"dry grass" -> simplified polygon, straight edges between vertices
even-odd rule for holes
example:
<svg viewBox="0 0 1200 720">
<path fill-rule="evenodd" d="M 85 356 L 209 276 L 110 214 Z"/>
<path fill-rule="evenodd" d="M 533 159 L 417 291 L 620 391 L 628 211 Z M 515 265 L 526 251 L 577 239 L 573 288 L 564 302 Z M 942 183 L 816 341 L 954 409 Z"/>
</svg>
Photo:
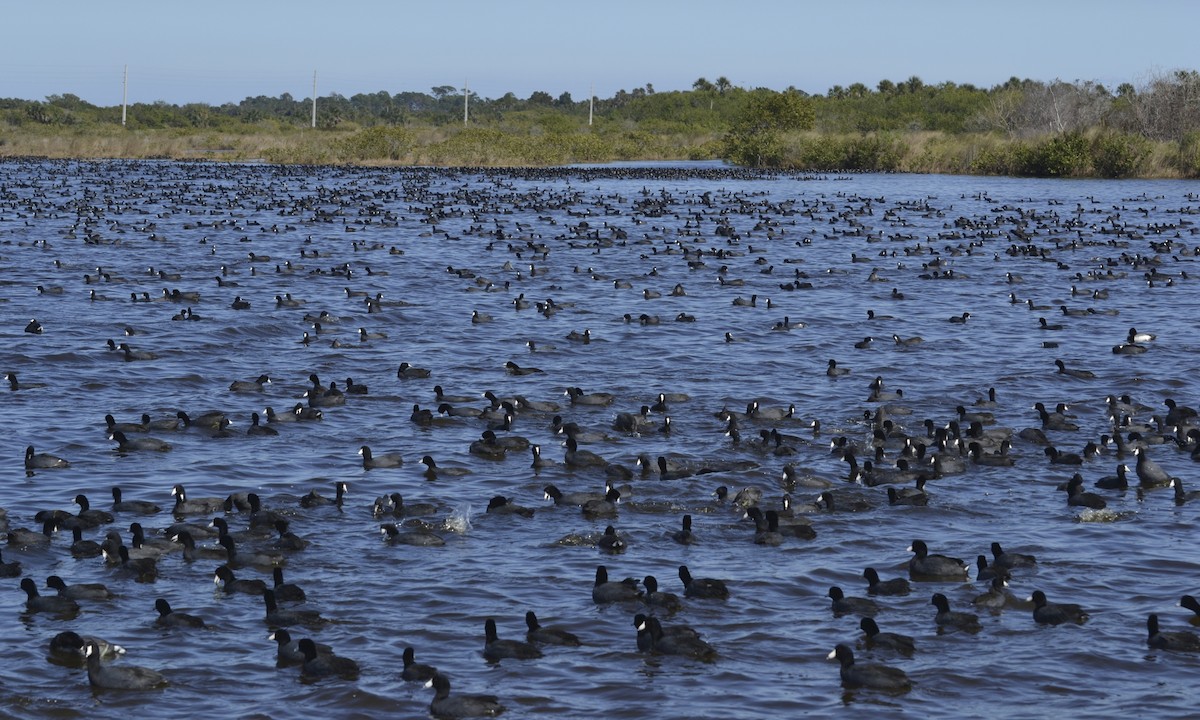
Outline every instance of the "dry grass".
<svg viewBox="0 0 1200 720">
<path fill-rule="evenodd" d="M 400 137 L 385 146 L 363 142 L 375 129 L 342 128 L 331 130 L 250 125 L 241 132 L 166 129 L 132 130 L 112 126 L 46 131 L 39 128 L 5 128 L 0 134 L 0 157 L 36 157 L 90 159 L 140 159 L 159 158 L 185 160 L 265 161 L 278 163 L 461 166 L 540 166 L 579 162 L 709 159 L 719 157 L 721 138 L 714 134 L 649 133 L 632 128 L 614 128 L 607 132 L 544 133 L 540 128 L 496 128 L 449 126 L 424 126 L 396 129 Z M 784 162 L 801 167 L 810 162 L 833 163 L 840 157 L 862 159 L 864 146 L 874 169 L 922 173 L 971 173 L 979 153 L 1008 147 L 1010 140 L 991 134 L 949 135 L 937 132 L 889 133 L 878 135 L 825 135 L 806 131 L 784 137 Z M 1200 151 L 1174 143 L 1151 143 L 1139 177 L 1193 177 L 1200 171 Z"/>
</svg>

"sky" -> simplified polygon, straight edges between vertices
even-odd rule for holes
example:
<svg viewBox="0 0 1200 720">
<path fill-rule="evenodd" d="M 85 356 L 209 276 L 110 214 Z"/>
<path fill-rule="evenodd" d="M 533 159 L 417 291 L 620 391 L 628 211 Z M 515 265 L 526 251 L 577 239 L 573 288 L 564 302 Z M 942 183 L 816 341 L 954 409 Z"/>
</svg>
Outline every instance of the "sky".
<svg viewBox="0 0 1200 720">
<path fill-rule="evenodd" d="M 311 98 L 315 72 L 318 96 L 430 90 L 434 86 L 468 87 L 480 96 L 497 99 L 509 91 L 524 99 L 537 90 L 584 100 L 592 88 L 599 98 L 650 84 L 656 91 L 689 89 L 698 78 L 727 77 L 735 86 L 781 90 L 791 86 L 817 95 L 858 81 L 873 89 L 881 79 L 900 81 L 915 75 L 928 84 L 952 82 L 990 88 L 1014 76 L 1037 80 L 1096 81 L 1112 89 L 1125 81 L 1141 87 L 1155 74 L 1200 67 L 1193 34 L 1200 25 L 1200 3 L 1193 0 L 1006 0 L 997 3 L 978 0 L 519 0 L 206 0 L 200 3 L 165 0 L 0 0 L 4 29 L 0 50 L 0 98 L 39 99 L 69 93 L 103 107 L 121 104 L 124 67 L 128 67 L 128 101 L 221 104 L 259 95 Z"/>
</svg>

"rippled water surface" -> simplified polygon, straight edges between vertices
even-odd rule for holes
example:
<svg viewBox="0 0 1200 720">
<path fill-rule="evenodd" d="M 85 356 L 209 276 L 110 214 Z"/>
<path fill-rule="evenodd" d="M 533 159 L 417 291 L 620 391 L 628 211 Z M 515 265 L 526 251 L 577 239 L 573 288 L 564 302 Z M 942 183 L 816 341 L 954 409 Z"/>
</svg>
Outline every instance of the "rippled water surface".
<svg viewBox="0 0 1200 720">
<path fill-rule="evenodd" d="M 113 485 L 164 508 L 83 533 L 96 541 L 139 520 L 156 540 L 173 521 L 171 486 L 181 482 L 191 498 L 256 491 L 310 546 L 282 554 L 288 581 L 299 583 L 328 623 L 291 634 L 314 637 L 361 664 L 359 679 L 302 682 L 297 667 L 277 668 L 261 599 L 213 590 L 214 559 L 185 560 L 176 547 L 160 560 L 158 581 L 138 584 L 96 558 L 74 559 L 66 529 L 45 548 L 4 545 L 4 561 L 20 561 L 24 578 L 106 583 L 118 598 L 87 602 L 73 619 L 26 612 L 18 578 L 0 580 L 0 626 L 8 659 L 0 668 L 0 716 L 36 718 L 134 712 L 161 715 L 404 717 L 427 715 L 432 691 L 400 679 L 404 646 L 452 678 L 454 691 L 497 694 L 511 717 L 714 718 L 842 712 L 943 717 L 1048 714 L 1191 716 L 1198 658 L 1146 648 L 1146 614 L 1158 613 L 1166 630 L 1190 627 L 1179 596 L 1199 590 L 1194 503 L 1176 505 L 1170 489 L 1103 491 L 1105 513 L 1070 508 L 1058 486 L 1080 471 L 1087 486 L 1135 459 L 1110 445 L 1078 467 L 1050 464 L 1042 446 L 1013 436 L 1014 467 L 975 466 L 928 480 L 928 507 L 889 506 L 885 485 L 848 484 L 848 464 L 828 444 L 842 436 L 872 459 L 871 415 L 882 408 L 899 433 L 918 437 L 957 418 L 956 406 L 995 414 L 995 429 L 1042 427 L 1033 403 L 1068 403 L 1078 429 L 1046 431 L 1063 453 L 1113 434 L 1106 396 L 1129 394 L 1142 435 L 1155 441 L 1166 398 L 1197 403 L 1196 183 L 1177 181 L 1100 182 L 891 175 L 836 177 L 759 176 L 706 166 L 505 172 L 345 169 L 157 163 L 0 163 L 0 368 L 34 387 L 4 392 L 1 503 L 12 529 L 40 530 L 40 510 L 78 511 L 76 493 L 107 510 Z M 829 586 L 865 596 L 864 567 L 907 577 L 908 544 L 920 537 L 936 552 L 972 560 L 994 542 L 1038 556 L 1037 568 L 1014 571 L 1010 590 L 1082 605 L 1091 616 L 1084 626 L 1038 626 L 1027 609 L 980 610 L 981 632 L 937 632 L 929 596 L 940 591 L 964 611 L 986 582 L 920 582 L 908 596 L 880 599 L 879 626 L 917 639 L 914 658 L 857 655 L 905 669 L 915 687 L 902 696 L 842 688 L 830 649 L 859 641 L 858 617 L 831 614 Z M 615 578 L 657 576 L 662 589 L 683 595 L 677 567 L 729 583 L 728 600 L 690 599 L 665 623 L 693 625 L 717 651 L 715 663 L 638 653 L 632 617 L 641 605 L 596 606 L 589 592 L 599 563 Z M 83 670 L 47 660 L 48 640 L 63 629 L 102 636 L 129 649 L 121 662 L 159 669 L 171 684 L 151 693 L 92 692 Z M 488 408 L 484 393 L 558 405 L 559 410 L 519 408 L 507 435 L 527 437 L 557 464 L 534 470 L 528 450 L 485 461 L 467 450 L 496 419 L 440 418 L 429 428 L 410 421 L 414 404 L 436 410 L 435 384 L 466 408 Z M 763 508 L 815 500 L 819 479 L 836 486 L 836 510 L 810 514 L 817 538 L 756 546 L 753 524 L 715 489 L 760 488 Z M 218 409 L 232 420 L 222 438 L 195 429 L 149 433 L 172 444 L 171 452 L 115 452 L 103 419 L 169 418 L 182 409 L 193 417 Z M 483 620 L 495 617 L 501 638 L 523 638 L 525 611 L 580 635 L 582 648 L 546 648 L 542 659 L 484 661 Z M 383 543 L 372 502 L 391 492 L 435 505 L 440 548 Z M 251 413 L 293 408 L 317 374 L 322 384 L 366 384 L 370 393 L 324 409 L 323 421 L 277 424 L 277 437 L 248 436 Z M 543 487 L 603 493 L 606 476 L 625 486 L 617 519 L 593 519 L 543 499 Z M 580 446 L 633 473 L 568 467 L 554 415 L 583 427 Z M 1147 455 L 1188 486 L 1200 487 L 1192 456 L 1171 442 L 1148 445 Z M 617 414 L 655 403 L 659 393 L 686 393 L 636 435 L 613 429 Z M 208 630 L 161 629 L 154 624 L 156 597 L 205 619 Z M 634 465 L 639 454 L 681 461 L 700 474 L 665 480 Z M 742 413 L 757 399 L 765 413 L 795 405 L 793 418 L 743 417 L 735 444 L 719 411 Z M 242 551 L 272 552 L 272 535 L 245 537 L 247 513 L 225 515 Z M 69 459 L 70 468 L 25 472 L 20 460 L 27 445 Z M 298 499 L 314 489 L 330 497 L 338 480 L 350 487 L 343 507 L 302 508 Z M 403 467 L 363 470 L 361 447 L 403 455 Z M 593 539 L 610 522 L 628 544 L 623 555 L 602 555 Z M 1158 335 L 1141 355 L 1114 354 L 1131 327 Z M 532 519 L 483 512 L 496 494 L 537 510 Z M 611 405 L 572 405 L 565 389 L 612 393 Z M 894 470 L 903 440 L 890 438 L 875 474 Z M 262 393 L 230 393 L 231 381 L 271 376 Z M 670 538 L 690 512 L 698 543 L 683 547 Z M 428 480 L 420 457 L 469 472 Z M 156 355 L 127 363 L 106 340 Z M 762 447 L 759 430 L 784 432 L 783 450 Z M 431 370 L 427 379 L 398 379 L 402 362 Z M 870 398 L 877 375 L 892 399 Z M 1056 359 L 1095 378 L 1058 373 Z M 787 463 L 798 469 L 796 485 L 780 479 Z M 830 358 L 850 374 L 827 377 Z M 506 362 L 543 373 L 511 375 Z M 251 566 L 239 578 L 269 577 Z M 45 332 L 22 332 L 33 317 Z"/>
</svg>

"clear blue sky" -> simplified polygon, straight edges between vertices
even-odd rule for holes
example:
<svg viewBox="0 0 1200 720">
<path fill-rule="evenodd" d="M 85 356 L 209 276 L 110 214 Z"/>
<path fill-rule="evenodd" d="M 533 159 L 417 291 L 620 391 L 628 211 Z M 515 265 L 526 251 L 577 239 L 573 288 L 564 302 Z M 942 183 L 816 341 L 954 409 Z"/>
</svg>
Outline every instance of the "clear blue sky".
<svg viewBox="0 0 1200 720">
<path fill-rule="evenodd" d="M 72 93 L 101 106 L 121 103 L 122 66 L 129 65 L 129 102 L 234 102 L 256 95 L 311 97 L 313 72 L 317 71 L 318 95 L 405 91 L 465 83 L 483 97 L 496 98 L 510 91 L 523 98 L 537 90 L 586 98 L 591 84 L 600 98 L 650 83 L 657 91 L 688 89 L 698 77 L 725 77 L 740 87 L 796 88 L 823 95 L 831 86 L 861 82 L 873 88 L 881 79 L 902 80 L 915 75 L 930 85 L 947 81 L 990 87 L 1013 76 L 1043 80 L 1095 80 L 1113 88 L 1124 81 L 1139 85 L 1156 72 L 1199 68 L 1195 33 L 1200 24 L 1200 3 L 1193 0 L 1006 0 L 997 3 L 972 0 L 590 0 L 319 0 L 207 0 L 198 3 L 167 0 L 0 0 L 4 29 L 0 50 L 0 98 L 44 99 L 47 95 Z"/>
</svg>

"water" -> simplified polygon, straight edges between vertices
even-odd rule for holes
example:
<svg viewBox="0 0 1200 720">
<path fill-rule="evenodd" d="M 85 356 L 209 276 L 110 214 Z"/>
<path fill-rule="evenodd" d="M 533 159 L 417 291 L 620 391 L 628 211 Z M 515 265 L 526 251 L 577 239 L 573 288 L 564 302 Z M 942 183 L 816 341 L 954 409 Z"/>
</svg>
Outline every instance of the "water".
<svg viewBox="0 0 1200 720">
<path fill-rule="evenodd" d="M 9 659 L 0 670 L 0 715 L 73 718 L 97 711 L 282 717 L 315 711 L 345 717 L 424 716 L 433 691 L 399 680 L 403 647 L 452 677 L 455 691 L 498 694 L 511 717 L 735 717 L 885 711 L 926 717 L 1077 712 L 1082 697 L 1096 717 L 1190 715 L 1197 658 L 1146 649 L 1145 615 L 1157 611 L 1166 630 L 1187 627 L 1179 596 L 1196 592 L 1195 503 L 1176 507 L 1168 490 L 1104 494 L 1111 514 L 1094 518 L 1066 505 L 1058 486 L 1078 468 L 1050 465 L 1039 447 L 1017 439 L 1015 468 L 978 467 L 929 482 L 929 507 L 888 507 L 883 486 L 860 489 L 876 507 L 865 513 L 814 513 L 817 539 L 761 548 L 740 513 L 712 498 L 717 485 L 761 487 L 764 507 L 779 504 L 785 462 L 844 486 L 847 467 L 826 444 L 839 434 L 868 445 L 869 381 L 879 375 L 912 414 L 891 417 L 914 435 L 927 417 L 942 425 L 995 387 L 998 426 L 1039 427 L 1032 403 L 1070 403 L 1080 430 L 1049 435 L 1066 452 L 1111 432 L 1104 397 L 1126 392 L 1161 416 L 1167 396 L 1191 406 L 1197 399 L 1193 274 L 1195 184 L 1179 181 L 1042 181 L 946 176 L 761 176 L 704 166 L 481 173 L 159 163 L 8 162 L 0 166 L 0 366 L 41 387 L 4 393 L 2 456 L 9 459 L 0 498 L 12 528 L 34 528 L 39 509 L 75 510 L 76 493 L 107 509 L 112 485 L 165 508 L 154 517 L 118 516 L 117 530 L 138 519 L 156 536 L 172 522 L 170 486 L 181 482 L 193 498 L 254 490 L 312 544 L 286 557 L 286 573 L 330 622 L 308 633 L 361 664 L 360 679 L 301 683 L 297 668 L 277 668 L 260 600 L 212 590 L 213 561 L 163 557 L 155 584 L 124 580 L 98 559 L 74 560 L 64 531 L 45 549 L 2 548 L 40 587 L 47 575 L 108 584 L 119 599 L 88 603 L 74 620 L 25 613 L 18 580 L 5 580 L 1 623 Z M 935 633 L 930 595 L 942 591 L 962 611 L 985 583 L 918 583 L 910 596 L 881 599 L 880 627 L 917 638 L 915 658 L 881 660 L 904 669 L 917 685 L 905 696 L 843 690 L 828 651 L 860 637 L 857 618 L 831 616 L 828 587 L 864 596 L 863 568 L 871 564 L 886 578 L 905 574 L 912 539 L 969 561 L 996 541 L 1039 558 L 1036 570 L 1015 572 L 1011 590 L 1084 605 L 1092 617 L 1083 627 L 1038 627 L 1027 611 L 981 612 L 981 633 Z M 434 384 L 455 395 L 514 397 L 559 403 L 563 418 L 607 436 L 581 445 L 636 472 L 615 522 L 542 501 L 543 486 L 602 492 L 602 470 L 531 469 L 528 451 L 487 462 L 466 451 L 488 423 L 458 418 L 424 429 L 408 421 L 413 404 L 435 408 Z M 677 566 L 730 583 L 728 601 L 690 600 L 669 622 L 695 626 L 720 654 L 714 664 L 637 653 L 631 607 L 596 607 L 589 593 L 597 564 L 616 578 L 656 575 L 662 589 L 682 594 Z M 129 648 L 125 661 L 163 671 L 171 686 L 153 693 L 92 692 L 82 670 L 47 662 L 47 641 L 65 628 L 100 635 Z M 161 432 L 171 452 L 115 454 L 102 418 L 169 417 L 179 410 L 227 412 L 233 437 Z M 298 403 L 311 375 L 370 387 L 317 422 L 283 425 L 277 438 L 246 437 L 250 413 Z M 388 492 L 438 504 L 443 548 L 382 544 L 371 503 Z M 504 638 L 520 638 L 526 609 L 581 636 L 583 648 L 548 648 L 542 660 L 485 662 L 482 621 L 494 616 Z M 610 428 L 616 413 L 654 403 L 660 391 L 689 395 L 669 408 L 673 432 L 628 436 Z M 643 479 L 633 464 L 639 453 L 742 468 L 676 480 Z M 742 422 L 740 445 L 723 435 L 722 407 L 740 412 L 755 398 L 765 407 L 796 407 L 795 419 Z M 520 412 L 511 431 L 542 445 L 546 458 L 564 459 L 549 413 Z M 598 533 L 611 521 L 629 544 L 619 557 L 556 542 L 566 535 Z M 161 630 L 153 624 L 156 597 L 206 619 L 210 630 Z M 1126 261 L 1177 235 L 1153 287 Z M 1149 455 L 1191 486 L 1199 485 L 1190 456 L 1160 444 Z M 298 498 L 314 489 L 331 496 L 336 480 L 351 487 L 344 509 L 301 509 Z M 18 461 L 27 445 L 70 459 L 69 468 L 25 473 Z M 755 447 L 760 428 L 799 436 L 793 456 L 776 456 Z M 1143 356 L 1113 355 L 1131 326 L 1159 335 Z M 538 510 L 531 520 L 482 513 L 496 493 Z M 403 468 L 363 471 L 357 449 L 403 453 Z M 471 473 L 429 482 L 417 460 L 426 454 Z M 614 393 L 612 406 L 570 406 L 566 387 Z M 1112 449 L 1079 468 L 1088 486 L 1119 464 Z M 228 384 L 267 373 L 274 379 L 262 394 L 231 394 Z M 700 543 L 684 548 L 668 538 L 690 512 Z M 126 363 L 104 345 L 109 338 L 159 357 Z M 512 305 L 518 294 L 562 306 L 550 317 Z M 299 341 L 321 310 L 338 317 L 307 345 Z M 347 289 L 405 303 L 370 312 Z M 398 380 L 399 362 L 431 369 L 430 379 Z M 1091 381 L 1057 374 L 1054 359 L 1097 374 Z M 1050 250 L 1046 258 L 1005 253 L 1025 241 Z M 164 288 L 202 294 L 198 302 L 160 300 Z M 508 360 L 545 373 L 517 377 L 504 372 Z M 833 380 L 824 374 L 830 357 L 852 373 Z M 813 288 L 782 291 L 800 269 Z M 890 336 L 923 336 L 922 344 L 899 348 Z M 277 308 L 274 297 L 289 293 L 305 305 Z M 1058 306 L 1096 311 L 1083 317 L 1064 317 Z M 31 317 L 44 324 L 41 336 L 22 332 Z M 246 529 L 245 514 L 228 515 L 233 531 Z M 201 321 L 171 321 L 188 306 Z M 785 316 L 805 327 L 772 331 Z M 359 327 L 388 337 L 359 342 Z M 1039 316 L 1065 329 L 1039 332 Z M 565 339 L 589 328 L 590 344 Z M 792 489 L 806 503 L 816 490 Z"/>
</svg>

